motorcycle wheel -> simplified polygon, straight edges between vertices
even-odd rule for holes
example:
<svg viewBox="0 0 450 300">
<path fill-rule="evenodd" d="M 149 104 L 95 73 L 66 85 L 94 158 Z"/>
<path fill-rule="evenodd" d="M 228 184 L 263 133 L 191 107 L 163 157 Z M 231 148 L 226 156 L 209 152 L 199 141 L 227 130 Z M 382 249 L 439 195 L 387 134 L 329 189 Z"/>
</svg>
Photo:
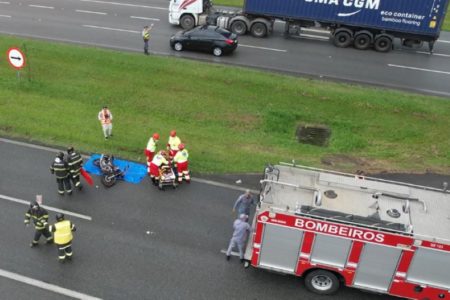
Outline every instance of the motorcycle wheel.
<svg viewBox="0 0 450 300">
<path fill-rule="evenodd" d="M 113 175 L 104 175 L 101 179 L 102 184 L 106 187 L 108 188 L 113 186 L 116 182 L 116 177 Z"/>
</svg>

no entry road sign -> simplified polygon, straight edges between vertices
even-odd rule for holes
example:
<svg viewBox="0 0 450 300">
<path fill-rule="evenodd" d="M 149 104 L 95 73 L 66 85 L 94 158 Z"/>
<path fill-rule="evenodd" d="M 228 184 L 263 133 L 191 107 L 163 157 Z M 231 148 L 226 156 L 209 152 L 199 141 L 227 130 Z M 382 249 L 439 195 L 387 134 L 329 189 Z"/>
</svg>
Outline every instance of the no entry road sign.
<svg viewBox="0 0 450 300">
<path fill-rule="evenodd" d="M 25 66 L 25 57 L 23 53 L 17 48 L 10 48 L 7 52 L 8 60 L 11 66 L 16 69 L 19 70 Z"/>
</svg>

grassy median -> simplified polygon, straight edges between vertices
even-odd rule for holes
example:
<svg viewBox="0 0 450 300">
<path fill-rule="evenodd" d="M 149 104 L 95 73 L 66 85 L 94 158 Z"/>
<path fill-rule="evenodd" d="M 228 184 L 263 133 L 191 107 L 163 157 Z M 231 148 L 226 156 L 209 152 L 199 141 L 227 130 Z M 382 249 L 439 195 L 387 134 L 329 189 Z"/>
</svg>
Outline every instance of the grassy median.
<svg viewBox="0 0 450 300">
<path fill-rule="evenodd" d="M 349 171 L 360 169 L 368 171 L 434 171 L 448 173 L 450 169 L 450 140 L 447 135 L 450 124 L 450 103 L 447 99 L 353 85 L 311 80 L 241 68 L 236 68 L 167 57 L 145 56 L 140 53 L 130 53 L 4 37 L 0 38 L 0 51 L 3 55 L 0 61 L 0 135 L 18 137 L 53 145 L 64 146 L 70 145 L 87 152 L 111 152 L 119 156 L 144 162 L 143 150 L 152 132 L 161 133 L 160 147 L 165 145 L 170 130 L 176 129 L 190 151 L 192 170 L 199 172 L 260 172 L 267 162 L 289 161 L 293 159 L 302 164 Z M 298 143 L 295 134 L 298 124 L 325 125 L 333 131 L 328 148 Z M 9 66 L 4 55 L 9 47 L 14 45 L 27 50 L 28 64 L 18 79 L 16 71 Z M 108 104 L 114 116 L 114 137 L 106 142 L 103 138 L 97 114 L 103 104 Z"/>
</svg>

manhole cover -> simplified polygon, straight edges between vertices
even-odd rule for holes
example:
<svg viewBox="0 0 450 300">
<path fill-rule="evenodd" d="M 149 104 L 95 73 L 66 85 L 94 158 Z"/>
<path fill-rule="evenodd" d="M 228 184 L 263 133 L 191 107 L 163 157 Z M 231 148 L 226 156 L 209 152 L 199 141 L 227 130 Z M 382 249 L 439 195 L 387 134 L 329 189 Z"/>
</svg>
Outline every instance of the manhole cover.
<svg viewBox="0 0 450 300">
<path fill-rule="evenodd" d="M 325 126 L 319 125 L 299 125 L 297 128 L 296 135 L 300 143 L 304 143 L 309 144 L 320 146 L 327 146 L 329 139 L 331 135 L 331 129 Z"/>
</svg>

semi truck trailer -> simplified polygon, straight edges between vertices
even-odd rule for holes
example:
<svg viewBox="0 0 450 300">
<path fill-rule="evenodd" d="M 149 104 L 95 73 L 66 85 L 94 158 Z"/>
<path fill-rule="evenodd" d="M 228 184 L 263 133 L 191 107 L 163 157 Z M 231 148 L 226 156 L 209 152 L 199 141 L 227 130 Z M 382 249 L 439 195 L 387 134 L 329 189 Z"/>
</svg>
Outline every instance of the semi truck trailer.
<svg viewBox="0 0 450 300">
<path fill-rule="evenodd" d="M 170 0 L 169 9 L 169 22 L 186 30 L 198 25 L 207 24 L 216 25 L 227 29 L 239 35 L 249 33 L 256 37 L 265 37 L 271 33 L 276 20 L 285 21 L 285 32 L 289 33 L 292 27 L 298 28 L 319 27 L 329 31 L 330 37 L 335 46 L 344 48 L 351 46 L 361 50 L 372 48 L 380 52 L 386 52 L 391 51 L 395 37 L 399 39 L 404 47 L 418 47 L 427 42 L 431 53 L 435 42 L 438 39 L 448 6 L 448 0 L 245 0 L 243 9 L 227 10 L 215 8 L 209 0 Z"/>
</svg>

